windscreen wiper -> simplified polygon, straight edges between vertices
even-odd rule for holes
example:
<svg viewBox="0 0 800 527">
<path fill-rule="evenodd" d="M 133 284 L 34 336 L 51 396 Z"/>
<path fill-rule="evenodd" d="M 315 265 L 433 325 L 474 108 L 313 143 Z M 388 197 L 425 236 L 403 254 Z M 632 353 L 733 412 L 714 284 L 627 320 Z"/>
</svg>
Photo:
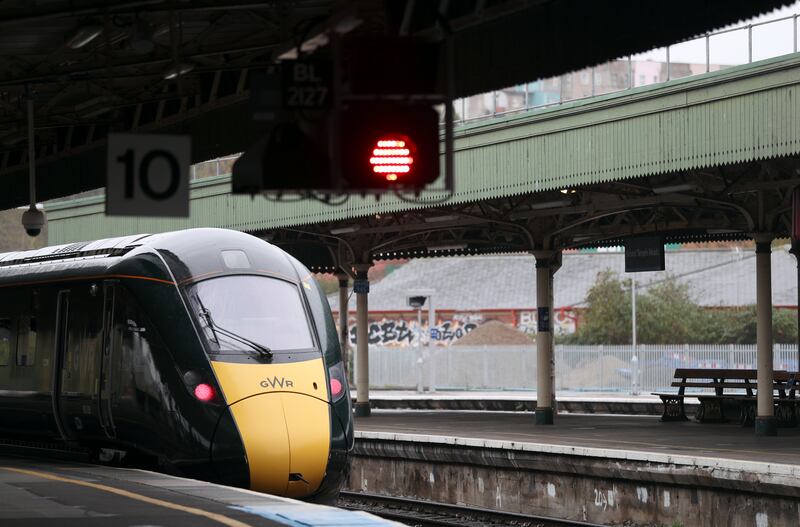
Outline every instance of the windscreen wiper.
<svg viewBox="0 0 800 527">
<path fill-rule="evenodd" d="M 197 296 L 197 300 L 201 308 L 200 313 L 205 320 L 208 326 L 211 330 L 217 345 L 220 345 L 219 339 L 217 333 L 242 344 L 248 345 L 262 357 L 271 359 L 273 356 L 271 349 L 259 343 L 237 334 L 220 326 L 214 322 L 210 312 L 204 305 L 201 299 Z"/>
</svg>

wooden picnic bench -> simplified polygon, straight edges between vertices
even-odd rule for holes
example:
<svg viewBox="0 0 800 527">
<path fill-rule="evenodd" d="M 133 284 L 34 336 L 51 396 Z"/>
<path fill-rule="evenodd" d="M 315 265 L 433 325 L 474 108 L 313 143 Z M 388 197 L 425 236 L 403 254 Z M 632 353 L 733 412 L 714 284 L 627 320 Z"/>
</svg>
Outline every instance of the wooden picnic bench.
<svg viewBox="0 0 800 527">
<path fill-rule="evenodd" d="M 735 409 L 738 413 L 738 420 L 742 425 L 749 426 L 755 422 L 757 397 L 757 371 L 742 369 L 694 369 L 680 368 L 675 370 L 672 386 L 678 388 L 678 393 L 652 393 L 661 397 L 664 407 L 661 421 L 684 421 L 688 419 L 685 413 L 684 400 L 688 397 L 699 399 L 700 406 L 695 417 L 700 422 L 727 422 L 726 412 Z M 798 411 L 797 406 L 800 402 L 796 396 L 796 383 L 800 378 L 797 373 L 780 370 L 773 373 L 773 396 L 776 407 L 775 414 L 781 426 L 796 426 L 798 419 Z M 714 393 L 686 393 L 686 388 L 712 388 Z"/>
</svg>

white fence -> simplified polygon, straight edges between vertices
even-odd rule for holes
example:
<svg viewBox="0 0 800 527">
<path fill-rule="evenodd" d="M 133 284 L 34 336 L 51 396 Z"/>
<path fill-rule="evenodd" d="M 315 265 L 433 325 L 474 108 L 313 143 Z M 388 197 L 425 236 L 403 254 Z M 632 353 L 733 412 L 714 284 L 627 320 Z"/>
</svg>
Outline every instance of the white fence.
<svg viewBox="0 0 800 527">
<path fill-rule="evenodd" d="M 723 368 L 756 369 L 756 345 L 641 345 L 637 347 L 637 362 L 631 345 L 625 346 L 556 346 L 555 362 L 556 390 L 629 392 L 634 390 L 634 378 L 638 376 L 638 389 L 643 392 L 669 390 L 675 368 Z M 370 347 L 370 386 L 379 389 L 415 389 L 420 381 L 427 387 L 433 379 L 434 388 L 457 390 L 536 390 L 537 371 L 535 346 L 453 346 L 436 348 L 428 356 L 424 346 L 421 354 L 415 347 Z M 775 345 L 774 350 L 774 366 L 776 370 L 797 370 L 797 345 Z"/>
</svg>

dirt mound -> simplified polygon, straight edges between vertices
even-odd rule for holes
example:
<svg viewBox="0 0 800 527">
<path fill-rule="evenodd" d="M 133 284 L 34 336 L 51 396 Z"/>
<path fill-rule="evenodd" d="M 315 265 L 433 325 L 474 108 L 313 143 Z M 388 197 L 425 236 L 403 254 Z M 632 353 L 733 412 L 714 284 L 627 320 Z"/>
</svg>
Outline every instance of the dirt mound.
<svg viewBox="0 0 800 527">
<path fill-rule="evenodd" d="M 508 325 L 496 320 L 490 320 L 480 325 L 471 331 L 465 336 L 457 340 L 453 345 L 460 346 L 508 345 L 526 345 L 534 343 L 533 339 L 526 334 Z"/>
</svg>

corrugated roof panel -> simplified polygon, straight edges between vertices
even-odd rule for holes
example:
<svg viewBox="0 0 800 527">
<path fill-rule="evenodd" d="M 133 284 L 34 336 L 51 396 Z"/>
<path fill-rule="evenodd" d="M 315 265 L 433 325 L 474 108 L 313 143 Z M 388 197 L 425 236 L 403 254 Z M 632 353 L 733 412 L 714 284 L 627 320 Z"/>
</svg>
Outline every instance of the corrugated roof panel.
<svg viewBox="0 0 800 527">
<path fill-rule="evenodd" d="M 459 127 L 456 139 L 456 190 L 449 203 L 454 204 L 675 171 L 746 162 L 762 158 L 800 154 L 800 96 L 800 55 L 795 54 L 751 65 L 735 67 L 705 75 L 682 79 L 654 87 L 645 87 L 551 108 Z M 103 217 L 102 198 L 57 205 L 48 212 L 51 240 L 62 242 L 146 232 L 160 232 L 191 227 L 212 226 L 251 230 L 287 227 L 432 206 L 431 200 L 409 203 L 388 195 L 379 200 L 354 196 L 343 206 L 331 206 L 312 201 L 277 203 L 259 197 L 229 196 L 230 181 L 225 176 L 193 183 L 190 219 Z"/>
</svg>

